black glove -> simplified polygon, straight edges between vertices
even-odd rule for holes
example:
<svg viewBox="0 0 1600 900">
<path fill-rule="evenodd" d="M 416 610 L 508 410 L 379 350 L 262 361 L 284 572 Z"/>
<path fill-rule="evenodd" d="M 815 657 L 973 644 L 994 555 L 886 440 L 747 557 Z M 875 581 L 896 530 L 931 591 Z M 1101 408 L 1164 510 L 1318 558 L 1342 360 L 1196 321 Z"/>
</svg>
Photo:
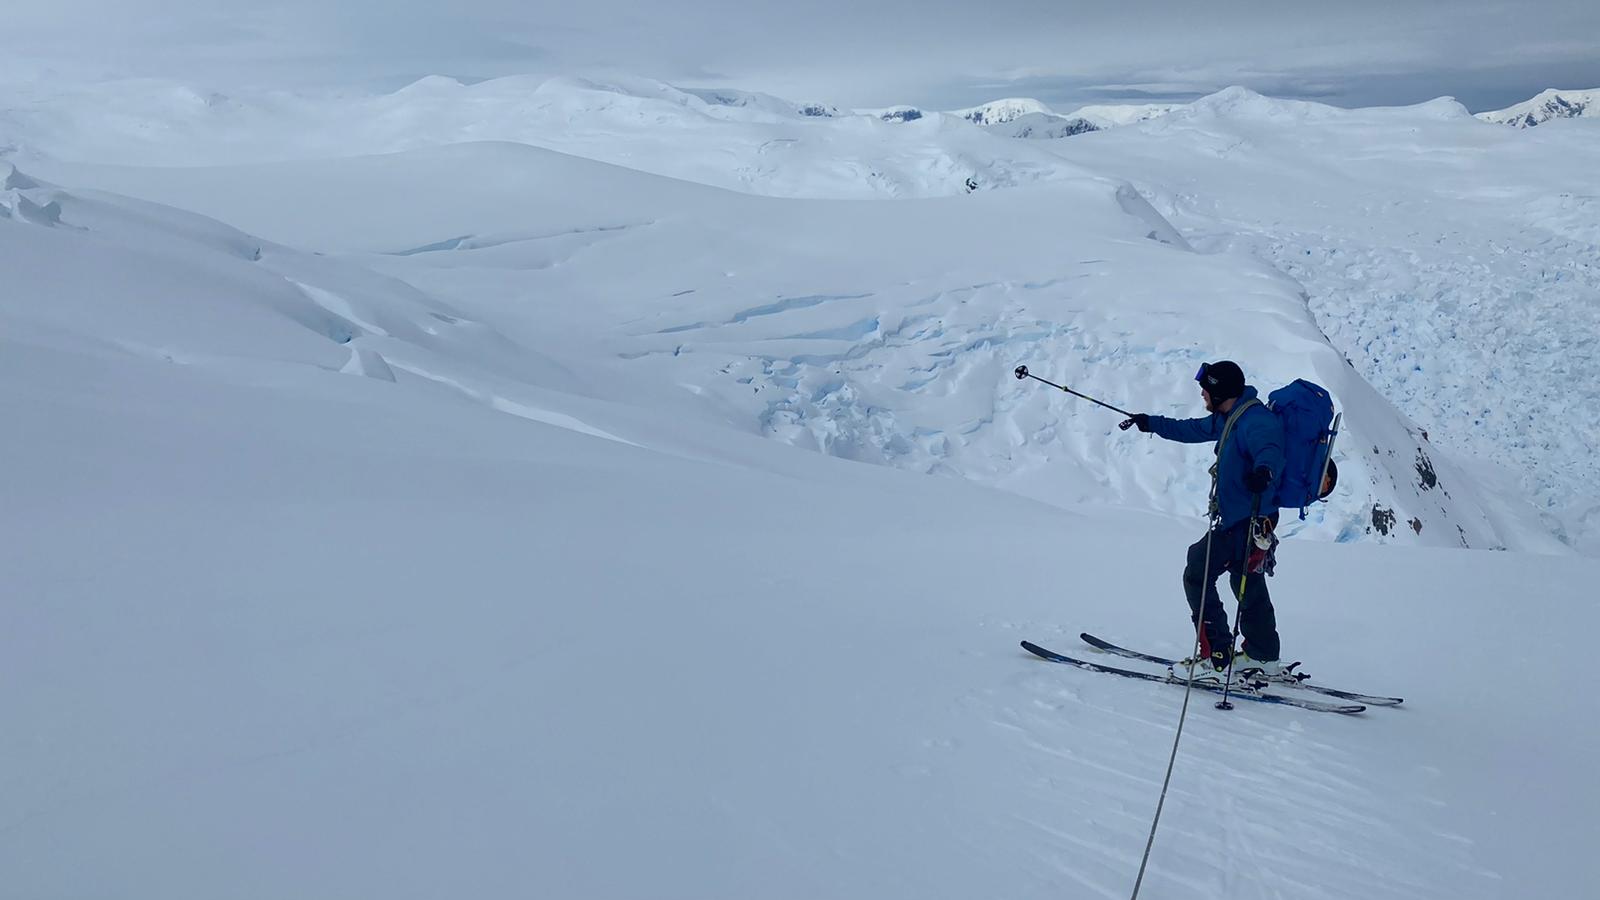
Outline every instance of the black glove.
<svg viewBox="0 0 1600 900">
<path fill-rule="evenodd" d="M 1132 427 L 1137 427 L 1139 431 L 1146 433 L 1150 431 L 1149 415 L 1140 413 L 1134 415 L 1120 423 L 1119 428 L 1124 431 Z"/>
<path fill-rule="evenodd" d="M 1263 465 L 1246 475 L 1245 484 L 1251 493 L 1258 494 L 1262 493 L 1271 486 L 1274 476 L 1269 467 Z"/>
</svg>

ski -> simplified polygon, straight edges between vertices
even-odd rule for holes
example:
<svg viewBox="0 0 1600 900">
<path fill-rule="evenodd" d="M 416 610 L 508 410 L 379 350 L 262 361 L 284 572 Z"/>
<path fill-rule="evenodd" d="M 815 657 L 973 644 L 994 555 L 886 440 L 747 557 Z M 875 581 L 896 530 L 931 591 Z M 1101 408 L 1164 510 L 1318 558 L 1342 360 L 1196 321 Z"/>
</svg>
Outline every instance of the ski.
<svg viewBox="0 0 1600 900">
<path fill-rule="evenodd" d="M 1066 656 L 1023 640 L 1020 645 L 1030 653 L 1048 661 L 1065 664 L 1092 671 L 1167 684 L 1183 685 L 1187 682 L 1156 674 L 1107 666 Z M 1350 714 L 1363 712 L 1366 707 L 1361 705 L 1328 703 L 1296 697 L 1252 691 L 1233 690 L 1230 696 L 1253 701 L 1293 706 L 1316 711 Z M 1194 688 L 1220 694 L 1223 690 L 1221 686 L 1193 683 Z"/>
<path fill-rule="evenodd" d="M 1380 706 L 1394 706 L 1403 703 L 1403 698 L 1373 695 L 1324 687 L 1301 680 L 1293 683 L 1285 682 L 1269 682 L 1269 684 L 1297 688 L 1343 699 L 1362 704 Z M 1118 656 L 1169 666 L 1177 666 L 1179 661 L 1124 648 L 1087 633 L 1081 633 L 1080 638 L 1093 647 Z"/>
</svg>

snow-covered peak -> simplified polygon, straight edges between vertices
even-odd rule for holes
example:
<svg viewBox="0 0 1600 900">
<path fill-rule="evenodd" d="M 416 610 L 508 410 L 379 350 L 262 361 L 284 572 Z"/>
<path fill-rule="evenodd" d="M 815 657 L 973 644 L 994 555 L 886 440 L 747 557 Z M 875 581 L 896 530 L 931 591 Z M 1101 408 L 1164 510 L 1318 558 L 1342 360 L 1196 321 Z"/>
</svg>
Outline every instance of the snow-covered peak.
<svg viewBox="0 0 1600 900">
<path fill-rule="evenodd" d="M 460 91 L 466 89 L 466 85 L 457 79 L 446 76 L 436 75 L 430 75 L 421 78 L 396 91 L 395 94 L 400 96 Z"/>
<path fill-rule="evenodd" d="M 1084 106 L 1067 115 L 1067 117 L 1081 119 L 1093 124 L 1098 129 L 1103 129 L 1128 125 L 1159 117 L 1183 108 L 1186 104 L 1113 104 L 1111 105 L 1092 105 Z"/>
<path fill-rule="evenodd" d="M 1161 118 L 1157 125 L 1170 124 L 1174 127 L 1203 123 L 1225 123 L 1230 127 L 1286 129 L 1285 133 L 1331 127 L 1365 128 L 1370 127 L 1389 128 L 1398 125 L 1420 126 L 1424 123 L 1471 122 L 1471 113 L 1452 97 L 1441 97 L 1413 105 L 1386 107 L 1346 108 L 1308 100 L 1270 97 L 1244 87 L 1234 86 L 1204 97 Z"/>
<path fill-rule="evenodd" d="M 1600 88 L 1585 90 L 1569 90 L 1547 89 L 1531 99 L 1501 110 L 1478 113 L 1477 118 L 1492 123 L 1509 125 L 1519 128 L 1533 127 L 1554 119 L 1588 117 L 1600 117 Z"/>
<path fill-rule="evenodd" d="M 1447 96 L 1442 96 L 1431 100 L 1405 107 L 1397 107 L 1422 116 L 1443 121 L 1455 119 L 1467 119 L 1473 116 L 1466 107 L 1453 97 Z"/>
<path fill-rule="evenodd" d="M 1277 121 L 1321 121 L 1339 113 L 1335 107 L 1310 101 L 1269 97 L 1247 88 L 1235 85 L 1201 98 L 1177 112 L 1176 116 L 1197 119 L 1222 118 L 1265 119 Z"/>
<path fill-rule="evenodd" d="M 996 125 L 1011 122 L 1024 116 L 1040 114 L 1053 117 L 1053 111 L 1045 104 L 1032 98 L 1008 98 L 994 101 L 975 107 L 951 111 L 951 114 L 983 126 Z"/>
</svg>

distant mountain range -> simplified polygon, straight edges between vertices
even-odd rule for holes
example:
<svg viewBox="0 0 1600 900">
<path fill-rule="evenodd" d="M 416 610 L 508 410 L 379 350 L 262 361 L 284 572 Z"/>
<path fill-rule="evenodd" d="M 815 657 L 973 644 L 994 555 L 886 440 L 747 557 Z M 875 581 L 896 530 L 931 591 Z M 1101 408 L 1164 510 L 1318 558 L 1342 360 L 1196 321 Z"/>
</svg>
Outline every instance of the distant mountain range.
<svg viewBox="0 0 1600 900">
<path fill-rule="evenodd" d="M 1498 111 L 1478 113 L 1477 118 L 1490 122 L 1521 128 L 1533 127 L 1555 119 L 1586 117 L 1600 117 L 1600 89 L 1580 90 L 1566 90 L 1548 89 L 1529 100 Z"/>
<path fill-rule="evenodd" d="M 1006 98 L 969 108 L 946 111 L 928 111 L 912 106 L 898 106 L 881 109 L 855 110 L 857 114 L 868 115 L 892 122 L 912 122 L 931 116 L 947 115 L 963 119 L 994 133 L 1014 138 L 1060 138 L 1143 121 L 1182 108 L 1181 104 L 1104 105 L 1087 106 L 1067 114 L 1055 113 L 1046 103 L 1030 98 Z"/>
<path fill-rule="evenodd" d="M 993 133 L 1009 137 L 1043 139 L 1061 138 L 1146 121 L 1185 108 L 1188 104 L 1139 104 L 1083 106 L 1067 114 L 1057 113 L 1043 102 L 1029 98 L 1005 98 L 973 107 L 936 113 L 911 106 L 900 106 L 877 110 L 856 110 L 858 114 L 872 115 L 887 121 L 908 122 L 939 114 L 962 118 Z M 1521 128 L 1532 127 L 1555 119 L 1600 116 L 1600 89 L 1582 90 L 1563 90 L 1549 89 L 1528 100 L 1505 109 L 1475 114 L 1479 120 Z"/>
</svg>

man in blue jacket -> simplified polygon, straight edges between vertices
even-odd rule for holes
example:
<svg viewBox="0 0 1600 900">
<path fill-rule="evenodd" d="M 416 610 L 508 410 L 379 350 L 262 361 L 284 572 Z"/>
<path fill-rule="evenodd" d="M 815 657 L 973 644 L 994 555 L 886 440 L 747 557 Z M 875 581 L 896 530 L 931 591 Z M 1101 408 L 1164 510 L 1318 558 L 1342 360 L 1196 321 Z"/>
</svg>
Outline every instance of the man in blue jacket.
<svg viewBox="0 0 1600 900">
<path fill-rule="evenodd" d="M 1284 462 L 1284 434 L 1277 416 L 1259 399 L 1256 388 L 1246 385 L 1242 369 L 1231 360 L 1202 365 L 1196 376 L 1208 416 L 1181 420 L 1138 413 L 1121 424 L 1174 441 L 1187 443 L 1216 442 L 1210 531 L 1189 548 L 1183 583 L 1200 638 L 1201 658 L 1195 663 L 1195 680 L 1220 680 L 1232 657 L 1236 673 L 1256 669 L 1270 677 L 1281 672 L 1279 638 L 1264 572 L 1250 572 L 1253 518 L 1262 520 L 1258 526 L 1269 536 L 1278 519 L 1277 490 Z M 1240 578 L 1245 579 L 1238 623 L 1245 642 L 1235 654 L 1229 619 L 1216 591 L 1215 580 L 1227 570 L 1234 596 L 1239 598 Z"/>
</svg>

